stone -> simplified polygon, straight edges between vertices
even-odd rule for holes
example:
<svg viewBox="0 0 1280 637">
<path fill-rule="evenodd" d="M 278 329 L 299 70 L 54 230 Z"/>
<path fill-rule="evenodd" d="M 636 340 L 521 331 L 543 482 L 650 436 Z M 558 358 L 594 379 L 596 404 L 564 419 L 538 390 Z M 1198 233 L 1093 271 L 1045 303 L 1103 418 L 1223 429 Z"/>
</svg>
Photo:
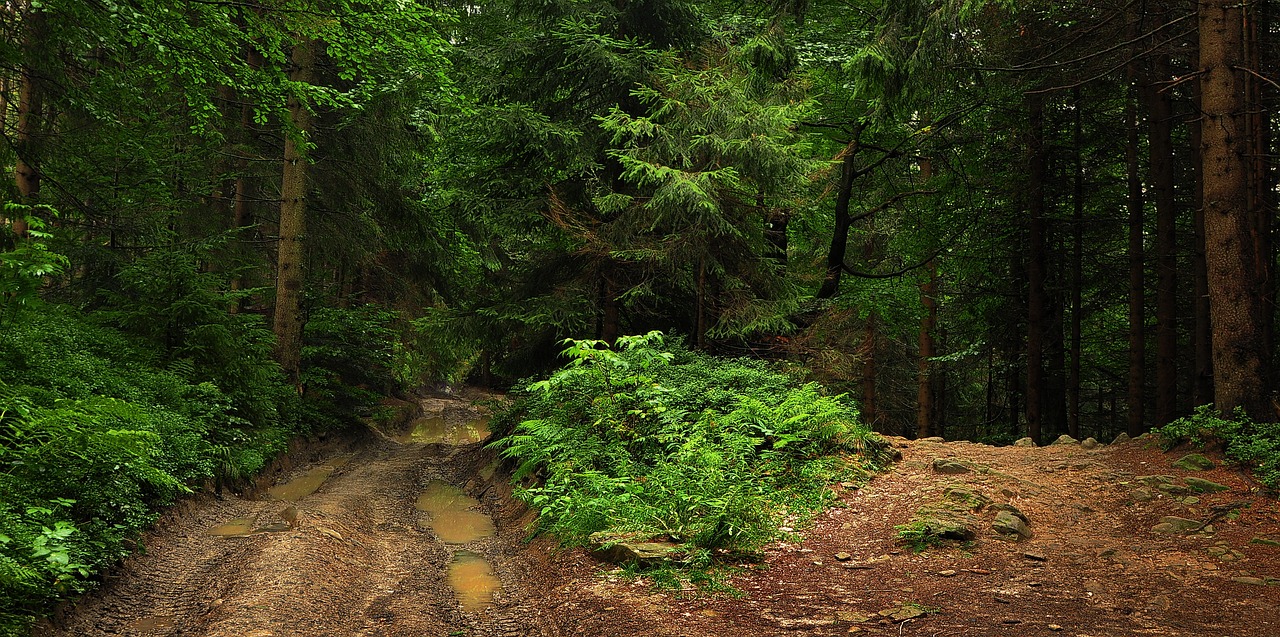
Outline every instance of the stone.
<svg viewBox="0 0 1280 637">
<path fill-rule="evenodd" d="M 1050 444 L 1055 445 L 1078 444 L 1079 441 L 1066 434 L 1063 434 L 1052 443 Z"/>
<path fill-rule="evenodd" d="M 1196 453 L 1192 453 L 1184 456 L 1172 463 L 1173 467 L 1189 471 L 1201 471 L 1213 469 L 1216 465 L 1213 461 L 1201 454 Z"/>
<path fill-rule="evenodd" d="M 1148 502 L 1156 499 L 1157 495 L 1154 490 L 1144 487 L 1140 487 L 1133 490 L 1130 495 L 1135 502 Z"/>
<path fill-rule="evenodd" d="M 1081 442 L 1081 447 L 1086 450 L 1090 450 L 1095 449 L 1101 446 L 1101 443 L 1094 438 L 1090 437 Z"/>
<path fill-rule="evenodd" d="M 938 571 L 938 575 L 942 577 L 952 577 L 956 575 L 958 571 L 949 569 L 948 570 Z"/>
<path fill-rule="evenodd" d="M 919 442 L 942 443 L 946 442 L 944 438 L 939 436 L 933 436 L 919 439 Z"/>
<path fill-rule="evenodd" d="M 1011 504 L 1002 503 L 1000 504 L 992 505 L 989 510 L 999 512 L 1007 512 L 1020 519 L 1026 524 L 1030 524 L 1030 518 L 1026 515 L 1015 506 Z"/>
<path fill-rule="evenodd" d="M 1031 561 L 1044 562 L 1048 561 L 1048 557 L 1046 555 L 1036 552 L 1024 552 L 1023 557 Z"/>
<path fill-rule="evenodd" d="M 1250 543 L 1263 545 L 1280 547 L 1280 540 L 1278 540 L 1262 536 L 1256 536 L 1250 540 Z"/>
<path fill-rule="evenodd" d="M 903 605 L 899 607 L 886 609 L 879 611 L 879 615 L 889 618 L 896 622 L 900 622 L 921 617 L 926 614 L 924 610 L 917 606 L 913 605 Z"/>
<path fill-rule="evenodd" d="M 1200 521 L 1174 516 L 1166 516 L 1161 518 L 1158 524 L 1152 527 L 1152 531 L 1157 533 L 1176 534 L 1188 534 L 1201 528 L 1202 524 Z"/>
<path fill-rule="evenodd" d="M 924 537 L 939 540 L 970 541 L 976 537 L 977 519 L 967 511 L 961 510 L 946 504 L 936 506 L 921 507 L 906 526 L 919 531 Z"/>
<path fill-rule="evenodd" d="M 1231 581 L 1248 585 L 1263 586 L 1267 585 L 1266 579 L 1248 576 L 1232 577 Z"/>
<path fill-rule="evenodd" d="M 972 472 L 973 468 L 972 464 L 964 461 L 942 458 L 938 458 L 933 461 L 933 470 L 938 473 L 954 475 Z"/>
<path fill-rule="evenodd" d="M 1053 624 L 1049 624 L 1047 627 L 1050 631 L 1055 632 L 1059 632 L 1063 630 L 1063 628 L 1061 625 Z"/>
<path fill-rule="evenodd" d="M 838 611 L 836 614 L 836 618 L 840 621 L 852 623 L 863 623 L 869 620 L 871 617 L 860 613 L 847 611 Z"/>
<path fill-rule="evenodd" d="M 1020 447 L 1035 447 L 1036 445 L 1033 439 L 1029 437 L 1024 437 L 1017 440 L 1013 443 L 1013 446 Z"/>
<path fill-rule="evenodd" d="M 833 556 L 837 561 L 844 562 L 850 561 L 852 558 L 851 554 L 844 552 L 836 552 Z"/>
<path fill-rule="evenodd" d="M 673 554 L 679 552 L 682 546 L 674 542 L 660 541 L 637 541 L 626 536 L 604 532 L 599 532 L 591 535 L 589 539 L 595 554 L 606 561 L 618 564 L 634 562 L 642 566 L 652 566 L 671 561 Z"/>
<path fill-rule="evenodd" d="M 1177 479 L 1173 476 L 1169 475 L 1150 475 L 1146 476 L 1138 476 L 1136 480 L 1150 487 L 1157 487 L 1161 484 L 1172 484 Z"/>
<path fill-rule="evenodd" d="M 992 529 L 1003 535 L 1016 536 L 1020 539 L 1027 539 L 1031 537 L 1032 533 L 1024 520 L 1007 511 L 1001 511 L 996 517 L 992 524 Z"/>
<path fill-rule="evenodd" d="M 1225 491 L 1229 490 L 1229 487 L 1209 480 L 1196 477 L 1187 477 L 1184 481 L 1193 492 L 1200 493 L 1209 493 Z"/>
<path fill-rule="evenodd" d="M 1192 491 L 1191 487 L 1175 484 L 1161 484 L 1156 487 L 1161 491 L 1173 496 L 1182 496 L 1190 494 Z"/>
<path fill-rule="evenodd" d="M 944 492 L 944 498 L 963 505 L 967 507 L 972 511 L 980 511 L 985 507 L 991 503 L 990 498 L 978 491 L 973 490 L 960 487 L 949 487 Z"/>
<path fill-rule="evenodd" d="M 1126 443 L 1130 441 L 1131 437 L 1126 433 L 1122 432 L 1113 440 L 1112 445 L 1117 445 Z"/>
</svg>

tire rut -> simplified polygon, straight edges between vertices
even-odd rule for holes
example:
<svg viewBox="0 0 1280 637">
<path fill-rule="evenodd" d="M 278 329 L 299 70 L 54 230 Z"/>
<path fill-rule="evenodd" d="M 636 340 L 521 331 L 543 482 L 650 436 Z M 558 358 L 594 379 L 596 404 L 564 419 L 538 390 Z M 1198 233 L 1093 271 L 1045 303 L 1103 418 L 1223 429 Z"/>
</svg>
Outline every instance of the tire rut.
<svg viewBox="0 0 1280 637">
<path fill-rule="evenodd" d="M 234 498 L 203 503 L 177 523 L 154 534 L 146 553 L 131 559 L 101 590 L 81 600 L 55 627 L 37 632 L 42 637 L 126 635 L 218 637 L 272 637 L 290 635 L 351 635 L 387 637 L 434 635 L 472 635 L 486 637 L 545 634 L 524 602 L 528 594 L 516 573 L 524 569 L 520 557 L 522 532 L 500 516 L 504 502 L 477 473 L 492 457 L 478 445 L 402 444 L 381 436 L 371 438 L 315 492 L 294 503 Z M 496 535 L 458 545 L 445 545 L 432 532 L 414 502 L 432 480 L 449 482 L 482 501 L 481 508 L 499 527 Z M 446 580 L 450 562 L 458 549 L 484 557 L 502 584 L 488 609 L 465 612 Z M 252 518 L 258 526 L 289 520 L 287 531 L 254 533 L 246 537 L 215 537 L 207 530 L 234 518 Z M 451 401 L 444 413 L 452 419 L 474 411 L 457 409 L 461 402 Z"/>
</svg>

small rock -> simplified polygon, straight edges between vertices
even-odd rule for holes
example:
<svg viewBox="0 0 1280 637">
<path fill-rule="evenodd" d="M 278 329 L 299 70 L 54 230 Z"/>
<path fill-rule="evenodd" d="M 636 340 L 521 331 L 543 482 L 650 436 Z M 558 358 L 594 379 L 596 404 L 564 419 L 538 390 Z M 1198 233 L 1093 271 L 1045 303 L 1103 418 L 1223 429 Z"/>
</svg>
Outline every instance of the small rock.
<svg viewBox="0 0 1280 637">
<path fill-rule="evenodd" d="M 958 571 L 947 569 L 949 570 L 938 571 L 938 575 L 942 577 L 952 577 L 956 575 Z"/>
<path fill-rule="evenodd" d="M 838 561 L 842 562 L 846 562 L 850 561 L 852 557 L 850 553 L 844 552 L 838 552 L 834 554 L 834 558 Z"/>
<path fill-rule="evenodd" d="M 1077 444 L 1079 441 L 1066 434 L 1063 434 L 1052 443 L 1050 444 L 1054 445 Z"/>
<path fill-rule="evenodd" d="M 1202 493 L 1210 493 L 1230 490 L 1229 487 L 1209 480 L 1196 477 L 1187 477 L 1185 481 L 1187 485 L 1193 492 Z"/>
<path fill-rule="evenodd" d="M 1161 518 L 1159 523 L 1151 528 L 1152 531 L 1157 533 L 1180 534 L 1185 534 L 1190 533 L 1200 528 L 1202 523 L 1198 521 L 1174 516 L 1166 516 Z"/>
<path fill-rule="evenodd" d="M 1157 489 L 1170 495 L 1177 496 L 1181 496 L 1189 494 L 1192 492 L 1191 488 L 1186 486 L 1174 484 L 1160 484 Z"/>
<path fill-rule="evenodd" d="M 1003 504 L 992 505 L 988 510 L 999 512 L 1007 512 L 1022 520 L 1025 523 L 1030 524 L 1030 518 L 1026 515 L 1015 506 L 1011 504 Z"/>
<path fill-rule="evenodd" d="M 919 442 L 942 443 L 945 442 L 945 438 L 938 436 L 934 436 L 932 437 L 928 437 L 919 439 Z"/>
<path fill-rule="evenodd" d="M 1003 535 L 1015 535 L 1022 539 L 1027 539 L 1031 537 L 1032 533 L 1024 520 L 1008 511 L 1000 511 L 991 525 L 994 531 Z"/>
<path fill-rule="evenodd" d="M 1157 495 L 1155 492 L 1150 489 L 1144 487 L 1140 487 L 1133 490 L 1131 494 L 1132 499 L 1136 502 L 1147 502 L 1156 499 Z"/>
<path fill-rule="evenodd" d="M 1047 627 L 1050 631 L 1059 632 L 1063 630 L 1062 626 L 1054 624 L 1049 624 Z"/>
<path fill-rule="evenodd" d="M 1130 436 L 1126 433 L 1122 432 L 1113 440 L 1112 445 L 1117 445 L 1129 442 L 1131 440 Z"/>
<path fill-rule="evenodd" d="M 1150 487 L 1157 487 L 1162 484 L 1173 484 L 1177 478 L 1171 475 L 1149 475 L 1147 476 L 1138 476 L 1136 480 Z"/>
<path fill-rule="evenodd" d="M 852 482 L 840 482 L 841 487 L 847 490 L 858 490 L 860 487 L 856 484 Z"/>
<path fill-rule="evenodd" d="M 1277 540 L 1262 536 L 1256 536 L 1250 540 L 1250 543 L 1255 544 L 1259 544 L 1269 546 L 1275 546 L 1280 547 L 1280 540 Z"/>
<path fill-rule="evenodd" d="M 871 617 L 860 613 L 845 611 L 840 611 L 835 614 L 838 620 L 851 623 L 862 623 L 868 621 Z"/>
<path fill-rule="evenodd" d="M 960 474 L 972 472 L 973 468 L 971 464 L 966 462 L 942 458 L 934 459 L 933 466 L 933 470 L 938 473 L 945 474 Z"/>
<path fill-rule="evenodd" d="M 1213 469 L 1216 466 L 1214 462 L 1201 454 L 1196 453 L 1192 453 L 1184 456 L 1172 463 L 1173 467 L 1189 471 L 1201 471 Z"/>
<path fill-rule="evenodd" d="M 1249 585 L 1264 586 L 1267 584 L 1266 580 L 1262 578 L 1241 576 L 1242 577 L 1233 577 L 1231 580 L 1238 583 Z"/>
<path fill-rule="evenodd" d="M 1090 437 L 1081 442 L 1081 447 L 1086 450 L 1091 450 L 1100 447 L 1101 443 L 1094 438 Z"/>
<path fill-rule="evenodd" d="M 1047 562 L 1049 558 L 1045 555 L 1037 552 L 1024 552 L 1023 557 L 1029 560 L 1040 562 Z"/>
<path fill-rule="evenodd" d="M 1029 437 L 1024 437 L 1017 440 L 1013 443 L 1013 446 L 1020 447 L 1035 447 L 1036 445 L 1033 439 Z"/>
</svg>

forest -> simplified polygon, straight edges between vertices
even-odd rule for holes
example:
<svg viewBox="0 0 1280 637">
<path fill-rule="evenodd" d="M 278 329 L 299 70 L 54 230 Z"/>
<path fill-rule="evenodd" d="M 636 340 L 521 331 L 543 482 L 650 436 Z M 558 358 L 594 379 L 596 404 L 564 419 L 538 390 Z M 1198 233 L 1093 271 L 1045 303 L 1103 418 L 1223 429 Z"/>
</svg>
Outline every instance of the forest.
<svg viewBox="0 0 1280 637">
<path fill-rule="evenodd" d="M 189 492 L 230 486 L 258 472 L 289 443 L 376 414 L 381 397 L 465 385 L 530 391 L 533 412 L 557 409 L 544 377 L 566 363 L 606 365 L 594 392 L 643 391 L 668 360 L 692 361 L 704 384 L 664 399 L 671 409 L 704 409 L 719 381 L 752 400 L 815 404 L 876 433 L 1007 445 L 1024 436 L 1045 445 L 1061 435 L 1107 441 L 1163 428 L 1185 438 L 1215 432 L 1272 487 L 1280 482 L 1280 397 L 1276 396 L 1276 126 L 1280 95 L 1280 18 L 1270 1 L 791 0 L 8 0 L 0 10 L 0 162 L 9 173 L 0 197 L 0 632 L 18 630 L 60 598 L 93 588 L 96 575 L 126 555 L 163 506 Z M 559 452 L 536 435 L 513 438 L 506 451 L 532 468 Z M 793 433 L 814 454 L 831 444 L 871 445 L 813 425 Z M 643 361 L 626 379 L 607 376 L 618 360 Z M 723 358 L 757 359 L 741 372 L 716 371 Z M 724 526 L 686 530 L 719 547 Z"/>
</svg>

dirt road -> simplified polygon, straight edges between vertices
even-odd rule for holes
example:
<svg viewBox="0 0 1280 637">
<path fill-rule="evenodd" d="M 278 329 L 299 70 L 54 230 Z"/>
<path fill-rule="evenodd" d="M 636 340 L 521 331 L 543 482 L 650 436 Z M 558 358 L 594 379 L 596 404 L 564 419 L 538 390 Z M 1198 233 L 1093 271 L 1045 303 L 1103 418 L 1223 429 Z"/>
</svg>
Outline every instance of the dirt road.
<svg viewBox="0 0 1280 637">
<path fill-rule="evenodd" d="M 288 477 L 303 490 L 331 471 L 315 491 L 290 502 L 268 497 L 205 499 L 148 539 L 146 554 L 131 559 L 100 592 L 85 599 L 60 622 L 61 627 L 37 632 L 58 636 L 155 635 L 262 637 L 293 635 L 393 636 L 456 635 L 499 636 L 544 634 L 537 613 L 519 603 L 529 593 L 522 587 L 523 573 L 532 568 L 517 511 L 508 497 L 481 475 L 492 475 L 491 457 L 476 444 L 458 445 L 372 437 L 351 450 L 299 468 Z M 446 483 L 479 500 L 469 506 L 471 517 L 491 516 L 497 532 L 488 538 L 467 534 L 446 545 L 435 528 L 440 518 L 414 506 L 425 490 Z M 460 401 L 423 401 L 436 425 L 445 420 L 455 429 L 478 416 Z M 496 579 L 500 585 L 489 600 L 485 590 Z"/>
</svg>

